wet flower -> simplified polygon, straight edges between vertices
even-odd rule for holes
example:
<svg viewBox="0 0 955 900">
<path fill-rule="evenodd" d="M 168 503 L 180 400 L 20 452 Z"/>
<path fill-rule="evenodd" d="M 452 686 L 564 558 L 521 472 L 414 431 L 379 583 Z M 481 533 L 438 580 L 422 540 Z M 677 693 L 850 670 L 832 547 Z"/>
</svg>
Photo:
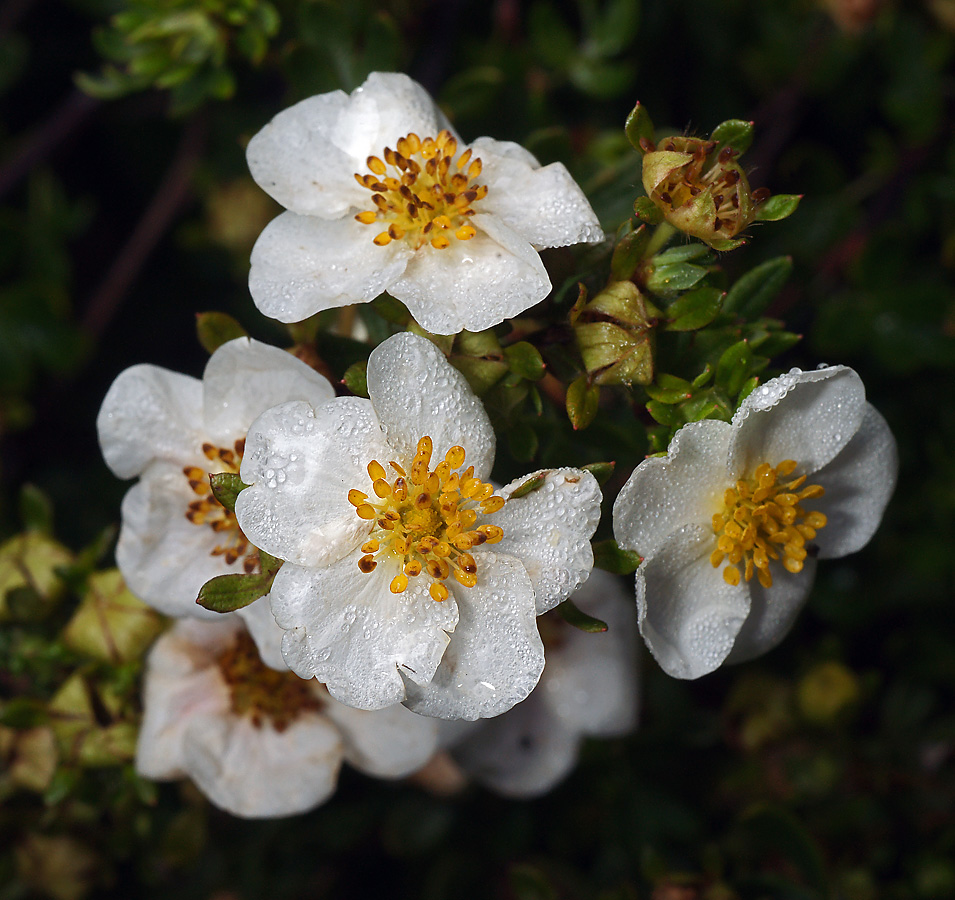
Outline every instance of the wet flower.
<svg viewBox="0 0 955 900">
<path fill-rule="evenodd" d="M 255 416 L 272 406 L 295 398 L 319 404 L 335 396 L 329 381 L 288 353 L 246 337 L 223 344 L 209 359 L 202 381 L 152 365 L 135 365 L 119 375 L 107 393 L 96 422 L 105 461 L 119 478 L 141 477 L 123 499 L 121 528 L 116 553 L 117 564 L 130 590 L 146 602 L 166 615 L 214 618 L 220 614 L 207 611 L 195 603 L 203 583 L 222 573 L 258 571 L 258 552 L 238 527 L 235 517 L 212 496 L 209 474 L 239 471 L 247 429 Z M 262 611 L 260 601 L 240 612 L 256 630 Z"/>
<path fill-rule="evenodd" d="M 551 288 L 537 249 L 602 240 L 603 234 L 588 201 L 562 164 L 543 166 L 521 146 L 484 137 L 465 146 L 424 89 L 402 73 L 374 73 L 350 96 L 338 90 L 307 99 L 279 114 L 251 140 L 246 154 L 254 180 L 288 210 L 268 225 L 253 249 L 249 288 L 261 312 L 285 322 L 299 321 L 320 310 L 373 299 L 384 290 L 405 303 L 422 328 L 440 334 L 484 330 L 544 299 Z"/>
<path fill-rule="evenodd" d="M 435 749 L 435 723 L 397 706 L 373 712 L 356 710 L 335 702 L 321 684 L 265 666 L 240 619 L 220 617 L 216 622 L 183 619 L 157 641 L 147 659 L 144 687 L 144 714 L 136 752 L 136 769 L 142 776 L 163 780 L 190 777 L 214 804 L 235 815 L 250 818 L 278 817 L 303 812 L 325 801 L 334 791 L 342 760 L 367 774 L 383 778 L 401 778 L 423 765 Z"/>
<path fill-rule="evenodd" d="M 473 779 L 507 797 L 532 798 L 548 792 L 574 769 L 584 737 L 616 737 L 630 732 L 635 726 L 638 708 L 638 678 L 635 641 L 636 623 L 633 606 L 619 579 L 597 569 L 571 599 L 586 614 L 602 619 L 610 628 L 604 633 L 586 633 L 564 622 L 553 611 L 540 621 L 547 661 L 539 684 L 528 698 L 498 718 L 476 724 L 447 722 L 443 741 L 452 745 L 454 758 Z"/>
<path fill-rule="evenodd" d="M 286 662 L 298 675 L 321 679 L 335 698 L 357 708 L 374 709 L 402 701 L 416 712 L 448 718 L 476 718 L 496 715 L 523 699 L 536 684 L 543 666 L 543 650 L 535 617 L 567 597 L 589 574 L 593 560 L 589 539 L 599 519 L 600 490 L 591 474 L 575 469 L 547 470 L 497 490 L 487 481 L 496 445 L 487 413 L 462 376 L 429 340 L 406 333 L 389 338 L 370 355 L 367 371 L 368 400 L 349 396 L 318 406 L 302 402 L 284 404 L 260 416 L 251 426 L 240 477 L 251 486 L 238 495 L 236 513 L 244 534 L 265 551 L 286 561 L 272 585 L 271 608 L 285 635 L 282 648 Z"/>
<path fill-rule="evenodd" d="M 635 576 L 640 632 L 661 666 L 674 677 L 697 678 L 728 662 L 740 662 L 766 652 L 782 640 L 810 592 L 817 558 L 837 558 L 862 548 L 874 534 L 895 485 L 898 462 L 895 442 L 882 416 L 866 401 L 863 384 L 854 370 L 839 365 L 806 372 L 795 370 L 759 386 L 744 402 L 730 423 L 706 420 L 684 426 L 675 436 L 666 458 L 651 458 L 638 465 L 614 505 L 614 530 L 618 544 L 645 557 Z"/>
</svg>

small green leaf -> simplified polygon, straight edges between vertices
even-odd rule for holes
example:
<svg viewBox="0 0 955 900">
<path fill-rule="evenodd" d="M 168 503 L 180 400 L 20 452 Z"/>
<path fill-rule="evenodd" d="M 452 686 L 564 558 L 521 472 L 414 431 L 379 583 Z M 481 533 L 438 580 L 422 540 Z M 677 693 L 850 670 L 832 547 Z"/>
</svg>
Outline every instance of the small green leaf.
<svg viewBox="0 0 955 900">
<path fill-rule="evenodd" d="M 679 427 L 683 422 L 678 408 L 672 405 L 662 403 L 658 401 L 652 400 L 646 404 L 646 409 L 653 419 L 660 424 L 672 428 Z"/>
<path fill-rule="evenodd" d="M 647 385 L 645 389 L 650 398 L 657 403 L 669 405 L 678 404 L 690 399 L 692 396 L 692 391 L 685 388 L 664 388 L 657 385 Z"/>
<path fill-rule="evenodd" d="M 632 146 L 641 153 L 645 152 L 640 142 L 642 138 L 652 145 L 654 141 L 654 127 L 651 119 L 644 106 L 637 102 L 632 111 L 628 114 L 625 124 L 625 132 Z"/>
<path fill-rule="evenodd" d="M 368 398 L 367 381 L 367 361 L 361 361 L 353 364 L 347 368 L 343 375 L 342 382 L 349 391 L 356 396 Z"/>
<path fill-rule="evenodd" d="M 512 372 L 530 381 L 536 381 L 543 377 L 545 370 L 545 365 L 540 353 L 533 345 L 525 341 L 521 341 L 504 348 L 503 352 L 506 360 Z"/>
<path fill-rule="evenodd" d="M 646 278 L 646 289 L 652 293 L 665 298 L 675 296 L 694 287 L 707 275 L 708 269 L 690 262 L 682 262 L 669 265 L 655 265 Z"/>
<path fill-rule="evenodd" d="M 557 606 L 557 611 L 568 624 L 582 631 L 589 633 L 603 633 L 608 631 L 608 625 L 604 621 L 588 615 L 578 608 L 571 600 L 567 599 Z"/>
<path fill-rule="evenodd" d="M 198 339 L 202 347 L 210 354 L 229 341 L 240 337 L 247 336 L 247 332 L 235 318 L 223 312 L 211 311 L 196 314 L 196 326 Z"/>
<path fill-rule="evenodd" d="M 757 207 L 755 221 L 778 221 L 786 218 L 795 212 L 802 198 L 802 195 L 794 195 L 781 194 L 771 196 Z"/>
<path fill-rule="evenodd" d="M 664 218 L 663 212 L 656 206 L 650 198 L 643 196 L 636 199 L 633 206 L 635 215 L 643 221 L 652 225 L 657 225 L 663 222 Z"/>
<path fill-rule="evenodd" d="M 653 262 L 655 266 L 671 265 L 700 259 L 708 255 L 713 259 L 708 246 L 698 243 L 691 243 L 668 249 L 654 255 Z"/>
<path fill-rule="evenodd" d="M 714 366 L 707 364 L 704 369 L 692 382 L 692 388 L 697 389 L 701 388 L 704 386 L 710 381 L 714 374 Z"/>
<path fill-rule="evenodd" d="M 379 315 L 387 321 L 400 326 L 405 327 L 411 318 L 410 314 L 403 303 L 387 294 L 383 294 L 372 301 L 372 306 Z"/>
<path fill-rule="evenodd" d="M 730 146 L 741 154 L 745 152 L 752 143 L 754 132 L 754 123 L 737 119 L 730 119 L 719 124 L 712 133 L 710 139 L 717 142 L 716 153 L 726 146 Z"/>
<path fill-rule="evenodd" d="M 21 490 L 19 500 L 19 511 L 21 521 L 25 530 L 52 536 L 53 528 L 53 507 L 51 501 L 39 488 L 31 484 L 25 484 Z"/>
<path fill-rule="evenodd" d="M 509 495 L 508 500 L 518 499 L 538 490 L 546 483 L 547 472 L 541 472 L 530 477 L 520 485 Z"/>
<path fill-rule="evenodd" d="M 566 397 L 566 407 L 569 418 L 574 430 L 580 430 L 589 426 L 595 417 L 598 409 L 599 401 L 599 387 L 589 383 L 587 375 L 582 375 L 576 379 L 569 385 Z"/>
<path fill-rule="evenodd" d="M 236 498 L 240 492 L 250 485 L 243 482 L 238 474 L 225 472 L 210 475 L 210 483 L 214 497 L 224 507 L 230 512 L 234 512 Z"/>
<path fill-rule="evenodd" d="M 777 257 L 759 265 L 739 278 L 729 291 L 723 302 L 723 311 L 739 315 L 751 320 L 759 317 L 777 295 L 791 274 L 793 265 L 791 257 Z"/>
<path fill-rule="evenodd" d="M 593 543 L 594 565 L 597 567 L 614 574 L 625 575 L 636 571 L 643 559 L 637 553 L 620 548 L 614 539 L 603 540 Z"/>
<path fill-rule="evenodd" d="M 716 376 L 716 382 L 729 396 L 734 396 L 739 392 L 750 373 L 750 367 L 753 361 L 753 355 L 748 341 L 744 339 L 730 346 L 722 355 L 717 363 Z"/>
<path fill-rule="evenodd" d="M 196 603 L 212 611 L 222 613 L 234 611 L 245 607 L 269 593 L 276 574 L 283 563 L 261 550 L 259 550 L 262 572 L 255 574 L 232 573 L 217 576 L 206 582 L 200 590 Z"/>
<path fill-rule="evenodd" d="M 718 315 L 725 294 L 717 288 L 703 287 L 683 294 L 666 309 L 668 321 L 665 331 L 693 331 L 705 327 Z"/>
<path fill-rule="evenodd" d="M 598 462 L 585 465 L 581 467 L 584 471 L 590 472 L 595 478 L 599 485 L 603 486 L 610 478 L 615 468 L 615 461 L 609 461 L 605 462 Z"/>
<path fill-rule="evenodd" d="M 643 258 L 644 252 L 649 242 L 649 232 L 646 225 L 642 224 L 634 230 L 630 230 L 619 236 L 611 258 L 611 271 L 613 280 L 622 281 L 631 279 Z M 628 220 L 624 226 L 629 226 L 632 220 Z"/>
</svg>

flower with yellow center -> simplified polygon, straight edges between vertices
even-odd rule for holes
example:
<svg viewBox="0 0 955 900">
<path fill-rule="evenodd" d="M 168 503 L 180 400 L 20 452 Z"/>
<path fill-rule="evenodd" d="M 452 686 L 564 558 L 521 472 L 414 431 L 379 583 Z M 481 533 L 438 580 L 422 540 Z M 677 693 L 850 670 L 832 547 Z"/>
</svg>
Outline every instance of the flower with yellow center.
<svg viewBox="0 0 955 900">
<path fill-rule="evenodd" d="M 599 518 L 600 491 L 591 474 L 571 468 L 542 472 L 538 490 L 512 498 L 524 478 L 496 491 L 489 481 L 495 439 L 487 414 L 463 377 L 429 340 L 406 333 L 391 337 L 370 354 L 367 372 L 369 399 L 340 398 L 320 406 L 292 402 L 268 411 L 251 425 L 240 475 L 250 487 L 238 494 L 236 514 L 243 531 L 255 545 L 285 562 L 272 585 L 271 604 L 278 624 L 285 630 L 282 649 L 287 664 L 301 677 L 318 677 L 337 700 L 362 709 L 376 709 L 400 701 L 416 712 L 447 718 L 476 718 L 496 715 L 525 698 L 540 677 L 544 655 L 535 617 L 567 597 L 589 574 L 594 559 L 589 541 Z"/>
<path fill-rule="evenodd" d="M 155 366 L 138 364 L 120 373 L 109 390 L 96 420 L 104 459 L 117 477 L 140 477 L 124 498 L 120 533 L 116 553 L 118 565 L 132 592 L 166 615 L 211 618 L 219 616 L 195 604 L 201 585 L 215 576 L 231 572 L 257 571 L 259 553 L 239 528 L 234 515 L 221 506 L 211 493 L 210 474 L 239 471 L 247 429 L 255 416 L 275 404 L 297 398 L 321 404 L 335 395 L 327 380 L 287 352 L 241 337 L 222 346 L 210 357 L 202 381 Z M 253 623 L 255 638 L 272 643 L 274 624 L 256 603 L 238 613 Z M 268 662 L 283 665 L 277 646 L 267 656 Z"/>
<path fill-rule="evenodd" d="M 432 755 L 436 741 L 435 724 L 398 706 L 374 712 L 355 711 L 334 701 L 319 682 L 302 680 L 286 669 L 280 672 L 264 664 L 248 631 L 236 616 L 219 616 L 217 621 L 181 620 L 157 641 L 147 657 L 143 693 L 143 718 L 137 746 L 136 771 L 147 778 L 166 780 L 189 776 L 214 804 L 235 815 L 247 818 L 266 818 L 303 812 L 325 801 L 334 791 L 342 760 L 374 777 L 400 778 L 419 768 Z"/>
<path fill-rule="evenodd" d="M 766 652 L 784 638 L 810 591 L 817 558 L 836 558 L 862 548 L 874 534 L 894 487 L 898 465 L 895 441 L 880 414 L 866 401 L 863 385 L 854 370 L 837 365 L 806 372 L 794 370 L 757 388 L 743 403 L 730 423 L 708 420 L 686 425 L 677 433 L 665 458 L 647 459 L 636 468 L 614 503 L 614 531 L 618 544 L 644 557 L 635 577 L 640 630 L 653 655 L 669 674 L 683 678 L 696 678 L 728 662 L 739 662 Z"/>
<path fill-rule="evenodd" d="M 350 95 L 336 91 L 309 98 L 280 113 L 249 142 L 246 158 L 255 181 L 288 210 L 266 227 L 253 249 L 249 288 L 260 311 L 283 322 L 299 321 L 323 309 L 371 300 L 385 290 L 406 304 L 423 329 L 441 334 L 484 330 L 542 300 L 552 287 L 537 250 L 604 239 L 589 202 L 561 163 L 543 166 L 519 145 L 481 137 L 466 147 L 424 89 L 402 73 L 374 73 Z"/>
</svg>

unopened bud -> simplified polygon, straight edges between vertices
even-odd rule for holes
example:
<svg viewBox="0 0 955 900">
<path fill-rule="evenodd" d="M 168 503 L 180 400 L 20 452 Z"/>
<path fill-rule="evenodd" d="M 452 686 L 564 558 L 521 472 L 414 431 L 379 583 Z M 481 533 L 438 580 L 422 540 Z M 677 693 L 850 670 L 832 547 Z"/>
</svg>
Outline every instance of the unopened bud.
<svg viewBox="0 0 955 900">
<path fill-rule="evenodd" d="M 64 592 L 65 585 L 55 572 L 57 568 L 69 565 L 73 559 L 72 554 L 58 542 L 39 532 L 29 531 L 11 538 L 0 547 L 0 622 L 15 612 L 18 618 L 31 611 L 19 608 L 25 605 L 47 608 L 52 606 Z"/>
</svg>

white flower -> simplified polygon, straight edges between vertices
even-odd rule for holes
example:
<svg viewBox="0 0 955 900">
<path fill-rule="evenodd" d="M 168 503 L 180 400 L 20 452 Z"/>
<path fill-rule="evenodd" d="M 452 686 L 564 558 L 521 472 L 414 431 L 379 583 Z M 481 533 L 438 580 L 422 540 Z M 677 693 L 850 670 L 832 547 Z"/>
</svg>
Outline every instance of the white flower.
<svg viewBox="0 0 955 900">
<path fill-rule="evenodd" d="M 863 384 L 854 370 L 839 365 L 804 373 L 797 370 L 767 382 L 748 396 L 729 424 L 709 419 L 684 426 L 672 441 L 667 458 L 650 458 L 639 465 L 620 493 L 613 509 L 614 530 L 618 544 L 645 557 L 635 576 L 640 632 L 661 666 L 674 677 L 695 678 L 718 668 L 723 662 L 740 662 L 766 652 L 783 639 L 811 589 L 817 558 L 841 557 L 863 547 L 875 532 L 895 485 L 898 463 L 895 442 L 882 416 L 866 401 Z"/>
<path fill-rule="evenodd" d="M 117 563 L 131 591 L 165 615 L 213 618 L 219 615 L 196 605 L 197 594 L 206 581 L 221 574 L 256 570 L 259 554 L 239 529 L 234 516 L 212 497 L 209 474 L 238 471 L 247 429 L 256 415 L 279 403 L 295 399 L 321 404 L 335 395 L 328 381 L 289 353 L 244 337 L 223 344 L 209 359 L 202 381 L 152 365 L 140 364 L 121 372 L 107 393 L 96 421 L 100 444 L 106 463 L 119 478 L 142 477 L 123 498 L 121 527 L 116 553 Z M 266 638 L 274 627 L 268 620 L 267 605 L 259 601 L 239 613 L 248 620 L 257 640 Z M 281 657 L 274 652 L 266 657 L 281 666 Z"/>
<path fill-rule="evenodd" d="M 605 633 L 587 634 L 549 613 L 546 629 L 541 622 L 547 661 L 540 682 L 530 696 L 500 717 L 477 724 L 452 722 L 442 723 L 452 745 L 454 758 L 475 780 L 505 796 L 528 799 L 548 792 L 574 769 L 584 737 L 612 737 L 627 734 L 635 727 L 638 709 L 638 679 L 635 638 L 636 622 L 633 606 L 618 578 L 595 569 L 590 578 L 571 598 L 581 610 L 606 622 L 610 628 Z"/>
<path fill-rule="evenodd" d="M 589 541 L 599 518 L 600 490 L 591 474 L 570 468 L 540 472 L 539 489 L 509 500 L 524 478 L 495 493 L 486 481 L 493 461 L 495 437 L 486 412 L 463 378 L 431 342 L 405 332 L 389 339 L 371 353 L 366 374 L 370 399 L 340 398 L 320 406 L 289 402 L 267 412 L 252 424 L 240 476 L 251 486 L 238 495 L 235 512 L 246 536 L 265 551 L 286 561 L 271 587 L 272 612 L 286 633 L 282 649 L 287 664 L 302 677 L 317 677 L 340 702 L 370 710 L 402 701 L 416 712 L 442 717 L 476 718 L 497 715 L 525 697 L 539 680 L 544 655 L 535 617 L 567 597 L 589 574 L 594 559 Z"/>
<path fill-rule="evenodd" d="M 544 166 L 517 144 L 481 138 L 464 147 L 423 87 L 401 73 L 374 73 L 350 96 L 339 90 L 309 98 L 280 113 L 251 140 L 246 154 L 256 182 L 287 209 L 266 228 L 253 248 L 249 290 L 262 313 L 285 322 L 299 321 L 320 310 L 373 299 L 385 290 L 405 303 L 422 328 L 439 334 L 484 330 L 526 309 L 546 297 L 551 285 L 536 249 L 603 240 L 603 232 L 586 198 L 561 163 Z"/>
<path fill-rule="evenodd" d="M 165 780 L 189 776 L 214 804 L 235 815 L 250 818 L 277 817 L 303 812 L 323 802 L 333 793 L 342 759 L 361 771 L 380 778 L 400 778 L 418 769 L 432 754 L 436 741 L 435 723 L 398 706 L 374 712 L 355 710 L 335 702 L 319 683 L 265 667 L 241 622 L 233 616 L 213 622 L 183 619 L 157 641 L 147 658 L 143 695 L 144 711 L 137 747 L 136 770 L 147 778 Z"/>
</svg>

